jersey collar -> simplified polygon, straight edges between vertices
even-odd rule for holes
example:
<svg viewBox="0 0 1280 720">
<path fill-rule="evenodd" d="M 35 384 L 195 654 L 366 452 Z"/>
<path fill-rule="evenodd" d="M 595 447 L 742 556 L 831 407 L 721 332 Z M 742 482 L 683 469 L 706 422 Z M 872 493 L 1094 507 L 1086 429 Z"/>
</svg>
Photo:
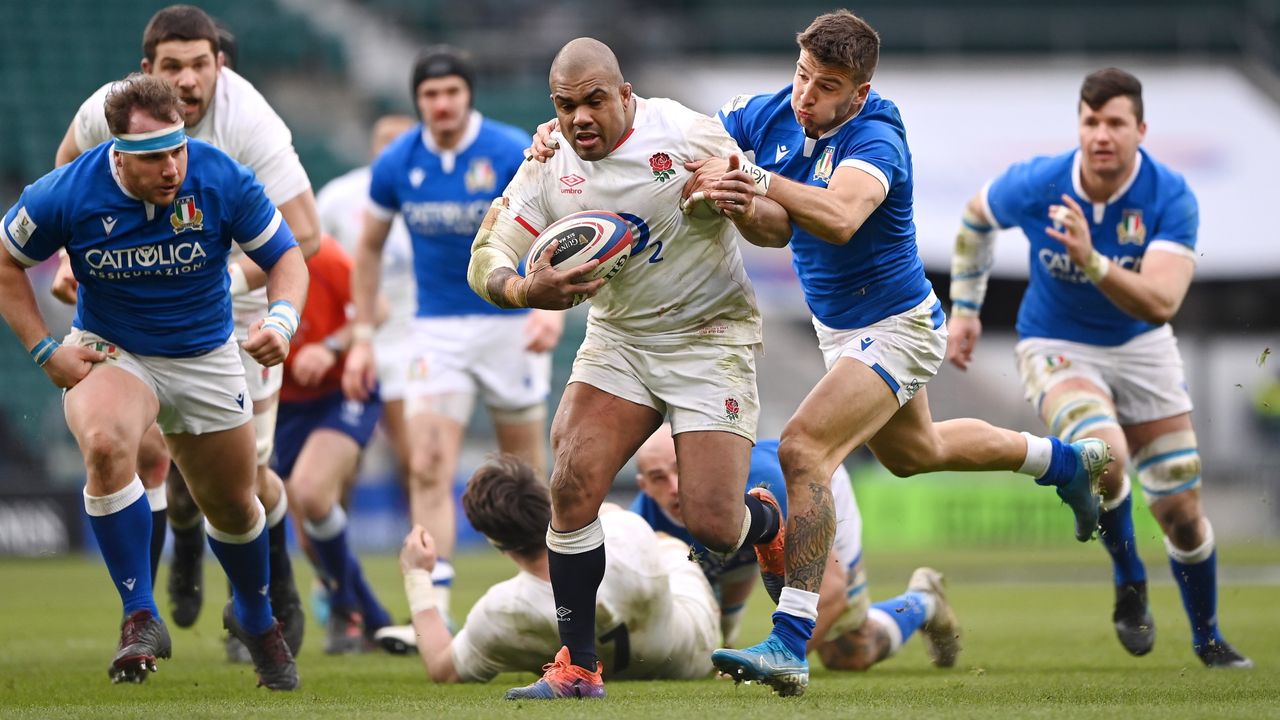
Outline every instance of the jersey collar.
<svg viewBox="0 0 1280 720">
<path fill-rule="evenodd" d="M 120 191 L 131 200 L 140 201 L 125 185 L 119 175 L 115 160 L 117 154 L 114 148 L 108 148 L 107 160 L 112 177 Z M 156 206 L 146 201 L 141 201 L 145 209 L 148 222 L 154 219 Z"/>
<path fill-rule="evenodd" d="M 1104 203 L 1092 202 L 1093 218 L 1095 224 L 1102 222 L 1107 206 L 1116 202 L 1128 192 L 1136 180 L 1141 170 L 1143 161 L 1143 154 L 1140 150 L 1136 155 L 1135 163 L 1130 175 L 1122 185 Z M 1088 202 L 1088 196 L 1085 192 L 1082 182 L 1082 151 L 1077 149 L 1073 155 L 1071 177 L 1074 191 L 1079 198 Z"/>
<path fill-rule="evenodd" d="M 439 156 L 442 167 L 445 173 L 451 173 L 455 167 L 457 156 L 466 152 L 478 137 L 483 120 L 482 114 L 474 109 L 469 112 L 466 131 L 455 148 L 445 149 L 439 148 L 424 121 L 421 134 L 423 145 L 428 151 Z"/>
</svg>

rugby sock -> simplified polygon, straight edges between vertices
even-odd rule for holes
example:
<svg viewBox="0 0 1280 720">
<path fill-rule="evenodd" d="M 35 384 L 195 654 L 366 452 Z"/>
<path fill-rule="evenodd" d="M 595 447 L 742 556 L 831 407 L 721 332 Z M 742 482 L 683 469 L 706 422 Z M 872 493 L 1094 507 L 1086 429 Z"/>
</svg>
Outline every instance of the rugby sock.
<svg viewBox="0 0 1280 720">
<path fill-rule="evenodd" d="M 294 584 L 291 560 L 288 550 L 287 539 L 287 496 L 282 492 L 276 505 L 267 513 L 266 520 L 268 539 L 270 584 L 277 593 L 288 592 Z"/>
<path fill-rule="evenodd" d="M 549 527 L 546 538 L 549 570 L 554 595 L 560 640 L 569 649 L 572 663 L 594 673 L 597 668 L 595 637 L 596 593 L 605 573 L 606 559 L 604 544 L 605 538 L 600 519 L 596 518 L 589 525 L 577 530 L 561 533 Z"/>
<path fill-rule="evenodd" d="M 304 521 L 304 532 L 310 540 L 322 567 L 323 572 L 330 580 L 330 606 L 349 612 L 358 608 L 358 602 L 350 579 L 352 558 L 346 539 L 347 516 L 341 505 L 335 504 L 327 517 L 317 522 Z"/>
<path fill-rule="evenodd" d="M 930 619 L 935 608 L 934 598 L 927 593 L 908 591 L 902 595 L 888 600 L 873 604 L 873 608 L 880 610 L 884 617 L 891 619 L 897 629 L 897 645 L 901 645 L 919 628 Z"/>
<path fill-rule="evenodd" d="M 1101 538 L 1102 543 L 1111 557 L 1113 565 L 1114 582 L 1117 586 L 1146 580 L 1145 568 L 1137 552 L 1132 512 L 1132 496 L 1126 479 L 1123 499 L 1103 511 L 1100 516 Z"/>
<path fill-rule="evenodd" d="M 1035 477 L 1035 483 L 1044 486 L 1063 486 L 1070 482 L 1074 476 L 1077 468 L 1077 458 L 1070 445 L 1055 437 L 1043 438 L 1051 443 L 1051 460 L 1043 474 Z M 1030 459 L 1030 446 L 1032 441 L 1030 436 L 1028 440 Z"/>
<path fill-rule="evenodd" d="M 141 537 L 149 538 L 151 529 L 151 513 L 141 481 L 137 476 L 121 490 L 99 498 L 84 492 L 84 506 L 105 563 L 122 601 L 125 615 L 144 609 L 149 610 L 155 618 L 161 617 L 153 596 L 148 549 L 136 540 Z"/>
<path fill-rule="evenodd" d="M 772 635 L 776 637 L 797 657 L 802 659 L 806 657 L 806 644 L 812 636 L 817 617 L 818 594 L 786 586 L 781 592 L 777 609 L 772 615 L 773 625 Z"/>
<path fill-rule="evenodd" d="M 253 503 L 257 511 L 257 517 L 253 527 L 249 531 L 238 535 L 220 531 L 206 520 L 206 530 L 210 547 L 222 566 L 233 589 L 233 600 L 235 616 L 245 631 L 252 635 L 258 635 L 269 629 L 274 622 L 268 597 L 270 578 L 268 538 L 265 531 L 266 513 L 260 502 L 255 499 Z"/>
<path fill-rule="evenodd" d="M 1016 472 L 1039 478 L 1050 469 L 1054 445 L 1049 438 L 1034 435 L 1027 432 L 1021 432 L 1027 443 L 1027 451 L 1022 465 Z"/>
<path fill-rule="evenodd" d="M 393 624 L 388 612 L 378 599 L 364 577 L 359 561 L 352 555 L 349 559 L 349 572 L 348 581 L 354 593 L 362 612 L 366 634 L 370 634 L 377 629 Z"/>
<path fill-rule="evenodd" d="M 1216 551 L 1213 533 L 1208 521 L 1204 520 L 1206 538 L 1202 545 L 1190 551 L 1179 550 L 1165 537 L 1166 548 L 1170 557 L 1170 566 L 1180 591 L 1184 607 L 1191 625 L 1193 646 L 1199 652 L 1211 642 L 1225 643 L 1217 624 Z"/>
<path fill-rule="evenodd" d="M 438 558 L 435 568 L 430 572 L 437 603 L 437 607 L 443 616 L 448 617 L 449 613 L 449 605 L 452 583 L 455 576 L 454 567 L 447 558 Z"/>
<path fill-rule="evenodd" d="M 738 546 L 741 547 L 770 542 L 775 538 L 780 528 L 782 520 L 773 508 L 754 496 L 747 494 L 744 498 L 747 516 L 744 525 L 744 531 Z"/>
<path fill-rule="evenodd" d="M 155 585 L 159 564 L 166 540 L 167 522 L 167 500 L 166 487 L 162 486 L 145 490 L 152 517 L 150 544 L 150 568 L 152 585 Z"/>
</svg>

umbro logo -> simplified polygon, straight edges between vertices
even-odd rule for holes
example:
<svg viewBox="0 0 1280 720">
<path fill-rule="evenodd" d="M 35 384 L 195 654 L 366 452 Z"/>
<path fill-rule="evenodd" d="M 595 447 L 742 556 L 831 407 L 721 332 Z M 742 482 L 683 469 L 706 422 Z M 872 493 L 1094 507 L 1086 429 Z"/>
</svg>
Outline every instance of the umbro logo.
<svg viewBox="0 0 1280 720">
<path fill-rule="evenodd" d="M 101 219 L 104 231 L 109 236 L 112 232 L 117 221 L 117 219 L 109 216 Z"/>
<path fill-rule="evenodd" d="M 863 338 L 861 341 L 861 349 L 865 351 L 871 344 L 875 342 L 875 338 Z"/>
<path fill-rule="evenodd" d="M 425 179 L 426 172 L 420 168 L 413 168 L 409 173 L 409 179 L 411 184 L 415 189 L 419 188 Z"/>
<path fill-rule="evenodd" d="M 124 585 L 128 591 L 133 591 L 136 584 L 136 578 L 129 578 L 121 582 L 123 586 Z"/>
<path fill-rule="evenodd" d="M 244 393 L 242 392 L 237 395 L 236 400 L 240 408 L 244 409 Z"/>
<path fill-rule="evenodd" d="M 789 149 L 784 145 L 777 145 L 775 162 L 781 162 L 789 153 Z"/>
<path fill-rule="evenodd" d="M 558 616 L 559 621 L 567 621 L 569 616 L 572 611 L 562 606 L 558 606 L 556 610 L 557 618 Z"/>
<path fill-rule="evenodd" d="M 561 189 L 562 194 L 581 194 L 582 190 L 576 187 L 585 182 L 585 179 L 575 174 L 570 174 L 559 178 L 560 182 L 563 186 Z"/>
</svg>

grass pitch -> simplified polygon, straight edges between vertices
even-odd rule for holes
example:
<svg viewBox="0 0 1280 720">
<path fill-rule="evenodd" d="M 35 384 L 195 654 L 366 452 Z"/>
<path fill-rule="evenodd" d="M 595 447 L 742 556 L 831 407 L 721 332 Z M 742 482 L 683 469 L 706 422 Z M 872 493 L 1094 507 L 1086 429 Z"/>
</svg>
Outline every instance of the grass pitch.
<svg viewBox="0 0 1280 720">
<path fill-rule="evenodd" d="M 1145 658 L 1129 658 L 1115 640 L 1110 624 L 1109 571 L 1101 548 L 1065 546 L 1040 550 L 952 550 L 944 552 L 868 553 L 873 597 L 883 599 L 900 592 L 913 566 L 928 563 L 947 571 L 951 597 L 964 625 L 964 648 L 957 668 L 945 672 L 931 668 L 916 637 L 896 657 L 863 674 L 826 672 L 815 662 L 810 689 L 803 698 L 778 699 L 761 687 L 711 679 L 688 682 L 610 682 L 605 702 L 510 703 L 500 699 L 506 687 L 529 682 L 533 676 L 511 674 L 485 685 L 435 686 L 427 683 L 417 657 L 365 656 L 329 657 L 320 652 L 322 629 L 311 622 L 299 663 L 303 689 L 289 695 L 255 688 L 251 669 L 223 661 L 220 622 L 222 578 L 215 564 L 206 565 L 207 602 L 195 629 L 171 628 L 175 654 L 143 685 L 111 685 L 105 672 L 117 638 L 119 605 L 98 557 L 0 560 L 0 716 L 27 718 L 76 717 L 147 718 L 493 718 L 733 718 L 851 717 L 964 718 L 1250 718 L 1280 717 L 1280 546 L 1250 545 L 1223 548 L 1220 615 L 1227 638 L 1259 665 L 1253 671 L 1207 671 L 1191 653 L 1187 623 L 1164 561 L 1147 551 L 1158 635 L 1155 651 Z M 509 576 L 514 568 L 494 552 L 460 556 L 454 611 L 468 607 L 489 583 Z M 396 617 L 407 611 L 392 557 L 367 558 L 367 573 Z M 767 598 L 757 591 L 744 626 L 743 641 L 754 642 L 768 630 Z M 301 588 L 311 582 L 304 562 L 295 558 Z"/>
</svg>

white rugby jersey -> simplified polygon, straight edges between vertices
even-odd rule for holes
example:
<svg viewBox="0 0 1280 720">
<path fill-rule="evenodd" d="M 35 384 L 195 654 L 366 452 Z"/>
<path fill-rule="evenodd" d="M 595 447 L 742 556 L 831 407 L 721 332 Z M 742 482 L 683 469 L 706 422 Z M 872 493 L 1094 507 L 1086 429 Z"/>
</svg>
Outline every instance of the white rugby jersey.
<svg viewBox="0 0 1280 720">
<path fill-rule="evenodd" d="M 402 217 L 396 215 L 392 221 L 390 230 L 383 248 L 380 287 L 380 294 L 387 299 L 390 309 L 390 316 L 379 328 L 375 343 L 380 345 L 382 340 L 403 338 L 410 330 L 416 307 L 416 287 L 410 238 Z M 322 231 L 334 237 L 353 257 L 361 237 L 367 207 L 371 170 L 368 165 L 350 171 L 326 184 L 317 194 L 317 208 Z"/>
<path fill-rule="evenodd" d="M 600 515 L 605 534 L 606 570 L 596 601 L 597 651 L 607 677 L 638 679 L 694 679 L 710 675 L 710 654 L 719 645 L 719 610 L 711 589 L 697 564 L 688 559 L 688 545 L 669 536 L 660 540 L 640 516 L 620 509 Z M 452 659 L 462 681 L 487 681 L 502 672 L 527 671 L 540 674 L 542 665 L 550 661 L 561 646 L 557 628 L 556 605 L 550 583 L 523 571 L 515 577 L 492 586 L 474 606 L 452 644 Z"/>
<path fill-rule="evenodd" d="M 526 162 L 503 194 L 509 201 L 503 217 L 528 229 L 527 242 L 513 248 L 525 256 L 536 234 L 557 220 L 580 210 L 603 210 L 619 214 L 633 224 L 634 244 L 629 262 L 592 300 L 589 321 L 634 344 L 676 345 L 697 337 L 721 344 L 755 344 L 761 341 L 761 319 L 737 243 L 740 235 L 730 221 L 720 216 L 685 215 L 680 211 L 681 189 L 692 174 L 683 168 L 683 162 L 742 153 L 718 121 L 693 111 L 672 100 L 637 98 L 633 128 L 607 157 L 591 163 L 580 159 L 560 137 L 562 150 L 545 163 Z"/>
<path fill-rule="evenodd" d="M 310 182 L 293 146 L 291 133 L 283 121 L 252 84 L 229 68 L 224 67 L 219 72 L 212 100 L 204 117 L 198 125 L 187 129 L 187 135 L 210 143 L 253 171 L 272 203 L 278 207 L 308 189 Z M 106 97 L 113 83 L 108 83 L 100 88 L 81 105 L 73 121 L 75 141 L 81 153 L 111 138 L 104 111 Z M 265 314 L 267 303 L 266 288 L 259 288 L 242 297 L 234 298 L 233 303 L 237 336 L 242 340 L 247 339 L 247 326 Z M 237 247 L 232 254 L 233 261 L 241 255 Z"/>
</svg>

